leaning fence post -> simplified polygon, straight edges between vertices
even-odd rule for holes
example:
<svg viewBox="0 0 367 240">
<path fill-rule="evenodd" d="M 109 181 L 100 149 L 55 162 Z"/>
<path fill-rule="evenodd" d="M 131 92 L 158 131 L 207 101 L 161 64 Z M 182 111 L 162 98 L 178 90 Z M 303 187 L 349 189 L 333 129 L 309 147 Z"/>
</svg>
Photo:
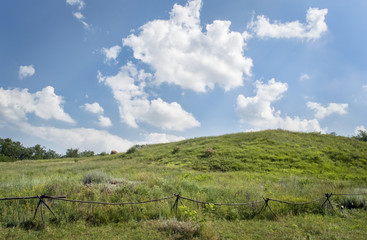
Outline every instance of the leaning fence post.
<svg viewBox="0 0 367 240">
<path fill-rule="evenodd" d="M 42 202 L 53 215 L 57 220 L 57 217 L 55 213 L 53 211 L 43 199 L 44 198 L 47 196 L 44 194 L 42 194 L 42 199 L 41 200 Z"/>
<path fill-rule="evenodd" d="M 44 194 L 40 195 L 42 196 L 37 195 L 38 200 L 39 199 L 35 212 L 33 219 L 35 219 L 38 209 L 39 208 L 40 208 L 41 216 L 42 221 L 45 226 L 44 214 L 43 205 L 45 205 L 49 211 L 53 214 L 55 218 L 57 218 L 55 214 L 52 210 L 48 205 L 48 203 L 47 205 L 43 199 L 47 196 Z"/>
<path fill-rule="evenodd" d="M 325 207 L 325 209 L 327 205 L 330 205 L 332 210 L 335 212 L 335 211 L 331 202 L 330 199 L 333 194 L 331 192 L 330 194 L 326 193 L 325 194 L 326 199 L 322 205 L 322 207 Z"/>
<path fill-rule="evenodd" d="M 264 201 L 264 204 L 260 210 L 258 214 L 262 214 L 261 213 L 264 209 L 264 212 L 267 207 L 268 207 L 274 216 L 277 218 L 277 215 L 274 213 L 269 204 L 269 201 L 272 199 L 266 198 L 263 197 Z"/>
<path fill-rule="evenodd" d="M 41 204 L 41 201 L 40 196 L 37 195 L 37 197 L 39 200 L 35 211 L 33 219 L 35 219 L 38 209 Z"/>
</svg>

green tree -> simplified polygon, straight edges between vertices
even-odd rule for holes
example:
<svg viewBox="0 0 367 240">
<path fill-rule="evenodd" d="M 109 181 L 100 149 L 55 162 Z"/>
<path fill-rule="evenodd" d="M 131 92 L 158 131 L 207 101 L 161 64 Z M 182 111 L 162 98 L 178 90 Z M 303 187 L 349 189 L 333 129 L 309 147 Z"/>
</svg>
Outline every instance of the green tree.
<svg viewBox="0 0 367 240">
<path fill-rule="evenodd" d="M 19 159 L 21 159 L 24 148 L 21 144 L 20 142 L 14 142 L 9 138 L 5 138 L 7 139 L 1 139 L 0 154 L 11 158 L 14 160 Z"/>
<path fill-rule="evenodd" d="M 22 154 L 21 155 L 19 159 L 20 160 L 30 159 L 34 159 L 34 147 L 30 147 L 28 148 L 23 148 Z"/>
<path fill-rule="evenodd" d="M 48 159 L 53 159 L 60 158 L 61 156 L 61 155 L 57 153 L 53 150 L 50 149 L 45 153 L 45 157 L 43 158 Z"/>
<path fill-rule="evenodd" d="M 367 142 L 367 131 L 359 130 L 359 131 L 358 135 L 353 137 L 354 138 L 361 141 Z"/>
<path fill-rule="evenodd" d="M 46 151 L 44 147 L 40 147 L 42 146 L 39 144 L 38 144 L 33 147 L 33 154 L 32 159 L 44 159 L 46 154 Z"/>
<path fill-rule="evenodd" d="M 69 158 L 73 158 L 80 157 L 79 153 L 79 149 L 75 149 L 71 148 L 69 150 L 68 148 L 64 157 Z"/>
<path fill-rule="evenodd" d="M 94 152 L 92 151 L 84 151 L 80 153 L 80 156 L 83 157 L 89 157 L 94 156 Z"/>
</svg>

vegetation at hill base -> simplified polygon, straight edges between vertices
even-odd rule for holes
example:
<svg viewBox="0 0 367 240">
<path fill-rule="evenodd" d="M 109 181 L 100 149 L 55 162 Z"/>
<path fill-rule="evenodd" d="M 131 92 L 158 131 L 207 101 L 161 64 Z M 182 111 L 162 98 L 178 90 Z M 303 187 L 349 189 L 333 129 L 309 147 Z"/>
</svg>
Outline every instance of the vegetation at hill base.
<svg viewBox="0 0 367 240">
<path fill-rule="evenodd" d="M 367 195 L 331 196 L 332 207 L 324 204 L 326 193 L 367 193 L 367 143 L 356 139 L 327 134 L 311 133 L 299 133 L 279 130 L 233 134 L 215 137 L 205 137 L 164 144 L 134 146 L 125 153 L 100 156 L 6 162 L 0 163 L 0 198 L 20 196 L 32 196 L 44 194 L 53 196 L 66 195 L 68 199 L 109 202 L 139 202 L 173 196 L 176 192 L 185 197 L 212 203 L 253 203 L 240 206 L 219 206 L 212 204 L 199 204 L 182 199 L 177 208 L 173 208 L 175 198 L 162 201 L 136 205 L 110 206 L 76 203 L 44 199 L 57 215 L 57 219 L 45 208 L 45 227 L 39 214 L 33 219 L 38 200 L 0 201 L 0 239 L 44 239 L 48 238 L 73 239 L 265 239 L 367 239 Z M 254 203 L 267 198 L 299 203 L 316 200 L 308 205 L 290 205 L 273 201 L 259 214 L 264 202 Z"/>
<path fill-rule="evenodd" d="M 34 147 L 25 147 L 18 141 L 14 141 L 9 138 L 4 139 L 0 138 L 0 162 L 10 162 L 20 160 L 30 160 L 51 159 L 55 159 L 65 157 L 63 158 L 80 157 L 88 157 L 93 156 L 96 154 L 92 151 L 87 150 L 79 153 L 79 149 L 75 149 L 71 148 L 66 150 L 66 154 L 64 155 L 59 154 L 55 151 L 50 149 L 46 151 L 45 147 L 44 147 L 37 143 Z M 99 155 L 107 155 L 107 153 L 103 152 Z"/>
</svg>

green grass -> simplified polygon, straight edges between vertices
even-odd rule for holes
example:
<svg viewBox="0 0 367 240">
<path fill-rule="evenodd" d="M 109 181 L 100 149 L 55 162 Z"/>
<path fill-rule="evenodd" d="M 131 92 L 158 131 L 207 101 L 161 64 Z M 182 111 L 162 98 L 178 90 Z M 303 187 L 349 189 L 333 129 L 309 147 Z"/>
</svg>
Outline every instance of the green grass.
<svg viewBox="0 0 367 240">
<path fill-rule="evenodd" d="M 20 161 L 9 163 L 0 163 L 0 197 L 47 195 L 67 195 L 69 199 L 111 202 L 136 202 L 170 196 L 180 192 L 183 196 L 209 202 L 229 202 L 240 203 L 260 200 L 266 197 L 294 202 L 304 202 L 322 197 L 327 193 L 352 193 L 367 192 L 367 143 L 344 137 L 314 133 L 307 134 L 276 130 L 250 133 L 233 134 L 224 136 L 199 138 L 173 143 L 142 146 L 136 147 L 128 153 L 77 159 L 71 159 Z M 33 216 L 37 204 L 37 200 L 0 201 L 0 239 L 44 239 L 48 238 L 71 239 L 192 239 L 341 239 L 365 239 L 367 232 L 367 196 L 332 196 L 332 201 L 335 212 L 320 207 L 323 201 L 304 206 L 291 206 L 274 202 L 269 203 L 277 218 L 268 209 L 260 215 L 256 214 L 261 208 L 261 204 L 242 207 L 199 205 L 187 201 L 175 211 L 171 211 L 175 199 L 149 204 L 126 206 L 109 206 L 91 205 L 58 201 L 46 201 L 58 216 L 57 220 L 45 209 L 46 228 L 38 215 L 34 221 Z"/>
</svg>

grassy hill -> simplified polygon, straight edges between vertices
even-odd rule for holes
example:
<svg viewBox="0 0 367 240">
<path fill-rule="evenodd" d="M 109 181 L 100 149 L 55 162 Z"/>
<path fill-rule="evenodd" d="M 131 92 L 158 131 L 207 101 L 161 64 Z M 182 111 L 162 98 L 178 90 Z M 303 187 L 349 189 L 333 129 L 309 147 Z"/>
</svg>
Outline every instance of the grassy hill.
<svg viewBox="0 0 367 240">
<path fill-rule="evenodd" d="M 180 205 L 176 211 L 171 211 L 175 199 L 159 202 L 127 206 L 106 206 L 54 201 L 48 202 L 57 215 L 57 219 L 45 211 L 46 228 L 38 216 L 33 221 L 33 215 L 37 204 L 36 200 L 0 201 L 0 239 L 18 239 L 22 238 L 33 239 L 59 238 L 66 239 L 193 239 L 339 239 L 365 239 L 367 235 L 367 196 L 333 196 L 331 200 L 335 211 L 321 207 L 325 193 L 356 193 L 367 192 L 367 143 L 344 137 L 314 133 L 300 133 L 278 130 L 233 134 L 215 137 L 205 137 L 164 144 L 134 146 L 126 152 L 114 155 L 69 159 L 22 161 L 0 164 L 0 198 L 18 196 L 53 195 L 66 195 L 70 199 L 110 202 L 137 202 L 171 196 L 175 193 L 180 193 L 184 196 L 202 201 L 218 203 L 244 203 L 270 198 L 299 203 L 320 199 L 308 205 L 294 206 L 270 201 L 271 208 L 278 218 L 268 209 L 258 215 L 263 203 L 246 206 L 217 206 L 208 204 L 202 205 L 183 200 L 184 206 Z"/>
<path fill-rule="evenodd" d="M 205 137 L 186 140 L 175 143 L 140 146 L 135 146 L 135 149 L 130 149 L 131 154 L 121 155 L 122 159 L 133 159 L 151 164 L 174 165 L 201 171 L 239 171 L 263 173 L 309 174 L 315 176 L 339 179 L 356 179 L 367 180 L 367 143 L 344 137 L 314 133 L 301 133 L 278 130 L 269 130 L 267 131 L 233 134 L 215 137 Z"/>
</svg>

